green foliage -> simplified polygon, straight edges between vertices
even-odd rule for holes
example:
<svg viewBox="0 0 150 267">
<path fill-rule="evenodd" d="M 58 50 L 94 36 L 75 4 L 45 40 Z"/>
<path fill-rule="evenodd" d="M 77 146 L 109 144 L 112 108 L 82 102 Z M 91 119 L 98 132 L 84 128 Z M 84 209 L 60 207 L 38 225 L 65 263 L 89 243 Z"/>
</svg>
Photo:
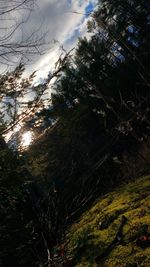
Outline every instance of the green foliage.
<svg viewBox="0 0 150 267">
<path fill-rule="evenodd" d="M 147 123 L 146 120 L 148 113 L 149 86 L 150 82 L 148 57 L 149 53 L 148 45 L 149 41 L 149 22 L 148 9 L 149 5 L 148 1 L 139 2 L 141 1 L 125 1 L 123 4 L 122 1 L 110 1 L 102 0 L 98 8 L 93 15 L 93 21 L 89 20 L 90 28 L 94 27 L 94 35 L 88 40 L 85 38 L 79 40 L 74 57 L 69 59 L 63 69 L 63 73 L 56 82 L 54 88 L 56 91 L 53 104 L 57 111 L 58 103 L 63 107 L 63 100 L 66 110 L 66 104 L 72 105 L 72 107 L 76 107 L 76 103 L 85 103 L 98 114 L 102 128 L 114 135 L 116 133 L 125 135 L 134 136 L 138 141 L 147 131 L 145 127 Z M 61 116 L 60 110 L 58 116 Z M 57 105 L 55 100 L 57 97 Z M 143 33 L 146 36 L 143 38 Z"/>
<path fill-rule="evenodd" d="M 23 216 L 23 210 L 19 211 L 17 207 L 19 201 L 22 197 L 22 185 L 28 177 L 24 178 L 24 174 L 21 170 L 22 163 L 17 154 L 11 151 L 3 141 L 3 147 L 1 140 L 0 161 L 0 200 L 1 198 L 0 207 L 0 234 L 1 238 L 0 243 L 1 250 L 0 255 L 0 265 L 5 267 L 14 266 L 35 266 L 34 259 L 31 248 L 32 241 L 30 224 L 28 225 L 29 221 L 26 221 Z"/>
<path fill-rule="evenodd" d="M 35 72 L 28 77 L 30 78 L 23 78 L 23 73 L 25 69 L 24 65 L 20 64 L 20 65 L 16 67 L 13 71 L 0 75 L 0 105 L 1 109 L 0 116 L 0 120 L 1 134 L 7 133 L 9 130 L 13 129 L 13 127 L 17 125 L 17 121 L 21 121 L 23 117 L 26 112 L 27 112 L 26 108 L 28 107 L 28 100 L 27 102 L 24 100 L 25 96 L 30 92 L 29 87 L 31 87 L 31 85 L 35 76 Z M 21 110 L 24 109 L 23 113 L 21 115 L 19 114 L 23 111 Z M 32 103 L 33 105 L 33 101 L 31 101 Z M 5 127 L 4 129 L 4 125 L 5 123 Z"/>
</svg>

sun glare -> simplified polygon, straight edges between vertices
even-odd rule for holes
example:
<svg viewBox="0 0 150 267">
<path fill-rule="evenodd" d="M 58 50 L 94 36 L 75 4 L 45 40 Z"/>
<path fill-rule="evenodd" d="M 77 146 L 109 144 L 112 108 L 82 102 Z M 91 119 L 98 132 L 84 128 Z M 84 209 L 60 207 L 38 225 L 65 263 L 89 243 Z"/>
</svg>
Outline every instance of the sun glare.
<svg viewBox="0 0 150 267">
<path fill-rule="evenodd" d="M 27 147 L 31 144 L 32 140 L 32 132 L 30 131 L 26 132 L 22 135 L 22 145 L 23 147 Z"/>
</svg>

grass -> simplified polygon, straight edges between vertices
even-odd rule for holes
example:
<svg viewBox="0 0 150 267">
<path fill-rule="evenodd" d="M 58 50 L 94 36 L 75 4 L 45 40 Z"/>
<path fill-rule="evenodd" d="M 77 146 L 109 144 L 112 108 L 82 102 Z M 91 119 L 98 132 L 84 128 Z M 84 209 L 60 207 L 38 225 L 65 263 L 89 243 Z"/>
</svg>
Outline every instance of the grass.
<svg viewBox="0 0 150 267">
<path fill-rule="evenodd" d="M 150 176 L 143 177 L 135 181 L 120 187 L 115 191 L 104 196 L 97 201 L 90 210 L 86 211 L 79 220 L 70 227 L 66 234 L 65 241 L 67 254 L 74 258 L 76 263 L 75 267 L 94 267 L 98 266 L 105 267 L 130 267 L 135 266 L 146 267 L 150 267 L 150 247 L 143 249 L 136 245 L 136 239 L 141 236 L 150 233 Z M 117 232 L 121 219 L 123 215 L 127 217 L 127 221 L 123 228 L 123 237 L 120 243 L 114 247 L 107 257 L 102 260 L 99 264 L 96 264 L 95 257 L 99 256 L 113 240 Z"/>
</svg>

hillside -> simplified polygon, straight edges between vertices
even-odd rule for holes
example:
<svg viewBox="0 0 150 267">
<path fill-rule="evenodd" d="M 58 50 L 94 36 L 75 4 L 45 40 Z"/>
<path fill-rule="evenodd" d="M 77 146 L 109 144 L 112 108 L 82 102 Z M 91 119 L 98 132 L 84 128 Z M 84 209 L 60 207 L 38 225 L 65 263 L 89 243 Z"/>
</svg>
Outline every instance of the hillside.
<svg viewBox="0 0 150 267">
<path fill-rule="evenodd" d="M 70 227 L 66 234 L 64 243 L 66 249 L 67 257 L 71 259 L 66 266 L 87 267 L 105 266 L 106 267 L 127 267 L 135 266 L 146 267 L 150 266 L 150 197 L 149 193 L 150 185 L 150 176 L 143 177 L 129 184 L 124 185 L 112 192 L 103 196 L 87 211 L 81 216 L 79 220 Z M 120 233 L 118 233 L 118 239 L 115 244 L 115 240 L 119 227 L 120 229 Z M 126 218 L 124 222 L 122 218 Z M 121 228 L 122 221 L 123 223 L 122 228 Z"/>
</svg>

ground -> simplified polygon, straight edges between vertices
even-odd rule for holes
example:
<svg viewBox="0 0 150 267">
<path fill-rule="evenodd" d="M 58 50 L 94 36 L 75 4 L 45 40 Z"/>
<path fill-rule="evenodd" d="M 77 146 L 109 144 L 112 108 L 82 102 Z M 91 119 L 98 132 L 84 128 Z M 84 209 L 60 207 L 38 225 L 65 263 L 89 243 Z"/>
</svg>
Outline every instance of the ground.
<svg viewBox="0 0 150 267">
<path fill-rule="evenodd" d="M 123 185 L 116 190 L 100 198 L 89 210 L 85 212 L 79 220 L 70 227 L 66 234 L 64 243 L 66 248 L 67 257 L 70 257 L 75 262 L 74 266 L 79 267 L 94 267 L 98 266 L 105 267 L 150 267 L 150 244 L 146 245 L 144 241 L 139 246 L 138 241 L 150 236 L 150 176 L 146 176 L 138 179 L 127 184 Z M 109 251 L 108 255 L 100 260 L 97 264 L 95 258 L 103 254 L 113 241 L 121 224 L 122 216 L 126 216 L 127 220 L 123 226 L 121 240 L 115 244 L 113 248 Z"/>
</svg>

